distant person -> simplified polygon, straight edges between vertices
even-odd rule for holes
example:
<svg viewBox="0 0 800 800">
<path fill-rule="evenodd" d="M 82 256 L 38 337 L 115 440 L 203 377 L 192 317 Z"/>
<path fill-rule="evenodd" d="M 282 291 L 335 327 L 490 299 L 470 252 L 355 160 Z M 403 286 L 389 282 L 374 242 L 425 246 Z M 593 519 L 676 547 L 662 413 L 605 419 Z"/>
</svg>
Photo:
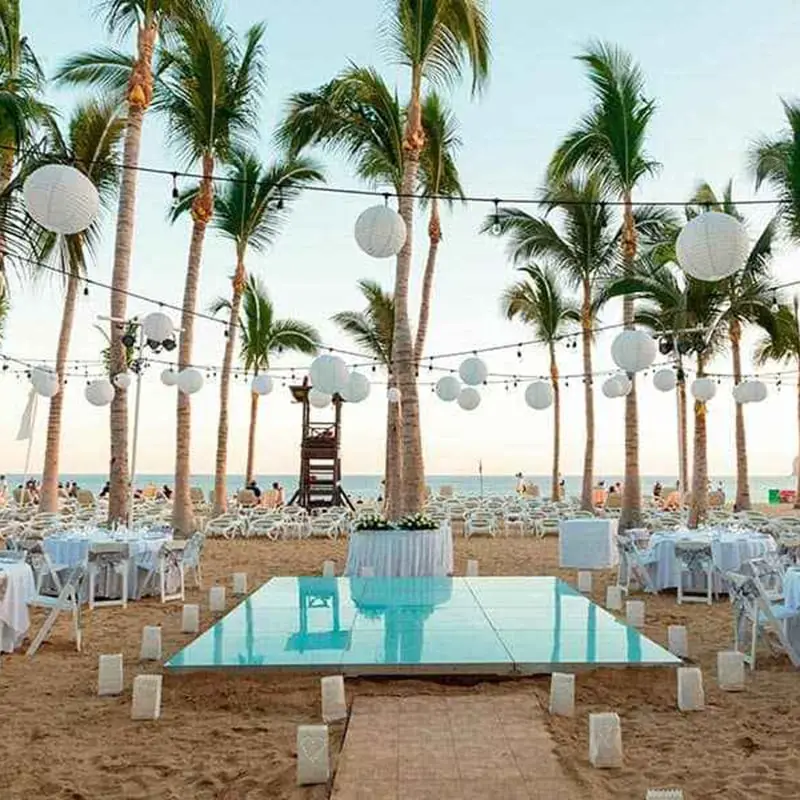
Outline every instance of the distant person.
<svg viewBox="0 0 800 800">
<path fill-rule="evenodd" d="M 171 500 L 173 495 L 173 491 L 169 485 L 164 484 L 161 491 L 163 496 L 166 500 Z"/>
<path fill-rule="evenodd" d="M 58 482 L 58 497 L 61 499 L 68 499 L 69 495 L 67 489 L 62 482 Z"/>
<path fill-rule="evenodd" d="M 260 500 L 262 493 L 260 488 L 255 480 L 252 480 L 246 487 L 248 490 L 252 491 L 256 499 Z"/>
<path fill-rule="evenodd" d="M 106 481 L 106 482 L 99 494 L 99 498 L 102 499 L 107 498 L 110 493 L 110 481 Z"/>
<path fill-rule="evenodd" d="M 653 487 L 653 498 L 661 498 L 663 490 L 663 487 L 660 481 L 656 481 Z"/>
<path fill-rule="evenodd" d="M 722 504 L 724 505 L 725 499 L 725 492 L 724 487 L 722 481 L 719 481 L 717 487 L 717 494 L 721 496 L 722 500 Z"/>
<path fill-rule="evenodd" d="M 613 484 L 609 486 L 608 493 L 609 495 L 617 493 L 617 489 L 616 485 Z"/>
<path fill-rule="evenodd" d="M 285 505 L 285 492 L 283 487 L 277 482 L 273 482 L 272 488 L 275 493 L 276 501 L 275 499 L 276 507 L 281 507 Z"/>
<path fill-rule="evenodd" d="M 74 481 L 69 484 L 68 494 L 71 499 L 77 499 L 79 488 L 77 483 Z"/>
<path fill-rule="evenodd" d="M 559 498 L 560 500 L 564 500 L 565 496 L 565 480 L 562 478 L 559 482 L 558 488 Z"/>
<path fill-rule="evenodd" d="M 518 472 L 515 477 L 517 479 L 516 490 L 517 494 L 521 494 L 525 492 L 527 484 L 522 473 Z"/>
<path fill-rule="evenodd" d="M 5 475 L 0 475 L 0 504 L 4 504 L 7 502 L 9 495 L 9 487 L 8 482 Z"/>
</svg>

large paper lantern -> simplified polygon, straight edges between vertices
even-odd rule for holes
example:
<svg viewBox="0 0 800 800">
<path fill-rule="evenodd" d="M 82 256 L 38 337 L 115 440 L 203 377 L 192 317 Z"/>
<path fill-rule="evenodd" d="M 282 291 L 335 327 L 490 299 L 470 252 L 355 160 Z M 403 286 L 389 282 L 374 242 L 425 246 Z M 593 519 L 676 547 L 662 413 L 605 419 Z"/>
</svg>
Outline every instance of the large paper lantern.
<svg viewBox="0 0 800 800">
<path fill-rule="evenodd" d="M 633 373 L 649 368 L 655 359 L 657 350 L 657 343 L 650 335 L 643 331 L 635 330 L 626 330 L 619 333 L 612 343 L 611 352 L 613 360 L 618 367 L 628 373 Z"/>
<path fill-rule="evenodd" d="M 180 371 L 178 375 L 177 382 L 178 389 L 185 394 L 190 395 L 196 393 L 202 389 L 204 381 L 202 373 L 198 370 L 193 368 L 187 368 Z"/>
<path fill-rule="evenodd" d="M 85 396 L 89 403 L 95 406 L 104 406 L 108 405 L 113 401 L 115 393 L 113 385 L 106 379 L 99 379 L 88 384 L 85 390 Z"/>
<path fill-rule="evenodd" d="M 274 385 L 272 378 L 269 375 L 263 374 L 254 376 L 251 385 L 251 392 L 258 395 L 267 395 L 273 391 Z"/>
<path fill-rule="evenodd" d="M 766 385 L 761 381 L 753 380 L 751 381 L 745 381 L 735 386 L 732 393 L 735 400 L 738 404 L 743 404 L 757 402 L 762 402 L 767 397 L 767 390 Z"/>
<path fill-rule="evenodd" d="M 632 385 L 625 374 L 618 374 L 607 379 L 602 385 L 601 389 L 604 395 L 611 399 L 622 397 L 630 393 Z"/>
<path fill-rule="evenodd" d="M 457 399 L 458 404 L 463 410 L 470 411 L 475 410 L 480 405 L 481 397 L 478 391 L 470 386 L 467 386 L 461 390 Z"/>
<path fill-rule="evenodd" d="M 171 368 L 165 368 L 161 373 L 160 378 L 162 383 L 167 386 L 171 387 L 177 385 L 178 381 L 178 373 Z"/>
<path fill-rule="evenodd" d="M 551 406 L 553 402 L 553 391 L 552 386 L 548 383 L 542 380 L 533 382 L 526 388 L 525 395 L 525 400 L 528 406 L 537 410 L 544 410 Z"/>
<path fill-rule="evenodd" d="M 59 383 L 57 374 L 52 369 L 44 367 L 35 367 L 31 373 L 31 384 L 38 395 L 48 398 L 51 398 L 57 394 L 59 390 Z"/>
<path fill-rule="evenodd" d="M 31 217 L 44 228 L 55 233 L 66 235 L 75 234 L 87 229 L 98 216 L 100 205 L 97 189 L 88 177 L 73 167 L 60 164 L 50 164 L 35 170 L 26 180 L 23 187 L 23 195 L 26 208 Z"/>
<path fill-rule="evenodd" d="M 394 404 L 400 403 L 401 399 L 401 390 L 395 387 L 390 387 L 387 392 L 387 398 L 389 403 Z"/>
<path fill-rule="evenodd" d="M 752 402 L 761 402 L 765 400 L 767 396 L 767 387 L 765 383 L 759 380 L 752 381 L 753 386 L 752 393 Z"/>
<path fill-rule="evenodd" d="M 312 388 L 308 394 L 309 403 L 315 408 L 321 409 L 327 407 L 331 401 L 331 395 L 314 388 Z"/>
<path fill-rule="evenodd" d="M 113 378 L 112 381 L 115 387 L 121 389 L 125 390 L 129 388 L 132 383 L 132 378 L 129 372 L 117 373 Z"/>
<path fill-rule="evenodd" d="M 350 373 L 346 384 L 344 388 L 340 393 L 343 400 L 352 403 L 359 403 L 365 400 L 369 396 L 370 390 L 370 383 L 366 376 L 361 373 L 355 371 Z"/>
<path fill-rule="evenodd" d="M 333 395 L 344 390 L 349 379 L 349 374 L 346 364 L 340 357 L 326 354 L 315 358 L 310 367 L 310 376 L 312 387 L 325 394 Z"/>
<path fill-rule="evenodd" d="M 446 402 L 454 402 L 458 397 L 462 387 L 460 382 L 454 375 L 445 375 L 438 380 L 435 387 L 435 391 L 438 398 Z"/>
<path fill-rule="evenodd" d="M 731 215 L 715 211 L 707 211 L 695 217 L 686 224 L 679 235 L 676 244 L 676 252 L 679 264 L 686 274 L 696 279 L 704 281 L 716 281 L 729 277 L 743 268 L 748 257 L 750 247 L 746 231 L 742 223 Z"/>
<path fill-rule="evenodd" d="M 705 403 L 712 399 L 716 393 L 716 385 L 711 378 L 701 377 L 694 380 L 691 386 L 691 392 L 694 398 L 699 401 Z"/>
<path fill-rule="evenodd" d="M 160 343 L 170 339 L 174 332 L 174 326 L 172 321 L 169 316 L 161 312 L 154 312 L 147 315 L 142 322 L 142 329 L 145 340 Z"/>
<path fill-rule="evenodd" d="M 468 386 L 477 386 L 483 384 L 486 380 L 488 376 L 488 370 L 485 363 L 479 357 L 470 357 L 463 361 L 459 368 L 459 374 L 463 382 Z"/>
<path fill-rule="evenodd" d="M 360 248 L 370 256 L 380 259 L 397 255 L 405 244 L 407 233 L 405 222 L 397 212 L 385 205 L 377 205 L 369 208 L 360 214 L 355 225 L 355 238 Z"/>
<path fill-rule="evenodd" d="M 671 369 L 666 368 L 657 371 L 653 377 L 653 382 L 656 389 L 662 392 L 668 392 L 674 390 L 677 382 L 676 373 Z"/>
</svg>

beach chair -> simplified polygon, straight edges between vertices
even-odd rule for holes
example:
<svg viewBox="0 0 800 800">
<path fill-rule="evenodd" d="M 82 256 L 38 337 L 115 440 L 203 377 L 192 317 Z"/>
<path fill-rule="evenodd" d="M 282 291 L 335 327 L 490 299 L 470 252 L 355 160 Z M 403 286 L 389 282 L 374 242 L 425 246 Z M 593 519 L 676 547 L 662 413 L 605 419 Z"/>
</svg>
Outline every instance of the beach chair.
<svg viewBox="0 0 800 800">
<path fill-rule="evenodd" d="M 61 612 L 71 613 L 77 651 L 81 653 L 82 641 L 81 614 L 80 598 L 82 585 L 85 579 L 86 569 L 84 565 L 79 565 L 71 570 L 57 597 L 46 596 L 38 593 L 28 602 L 29 606 L 51 609 L 28 649 L 26 657 L 33 657 L 52 630 Z"/>
<path fill-rule="evenodd" d="M 524 536 L 526 528 L 526 520 L 524 512 L 518 509 L 507 509 L 501 517 L 502 521 L 503 533 L 507 536 L 514 532 L 518 532 L 520 536 Z"/>
<path fill-rule="evenodd" d="M 232 513 L 226 513 L 208 521 L 205 527 L 205 531 L 206 535 L 214 537 L 219 536 L 226 539 L 232 539 L 238 535 L 242 535 L 244 528 L 244 520 Z"/>
<path fill-rule="evenodd" d="M 131 567 L 130 547 L 128 543 L 116 542 L 92 543 L 89 549 L 88 558 L 88 603 L 90 608 L 120 605 L 124 608 L 127 606 L 129 589 L 129 574 Z M 121 590 L 119 599 L 107 598 L 101 601 L 96 600 L 97 577 L 106 573 L 121 576 Z"/>
<path fill-rule="evenodd" d="M 496 528 L 494 516 L 488 513 L 479 511 L 475 511 L 467 515 L 464 527 L 464 534 L 466 538 L 480 534 L 486 534 L 494 537 L 496 533 Z"/>
<path fill-rule="evenodd" d="M 440 499 L 452 499 L 455 494 L 453 485 L 444 485 L 439 488 L 438 495 Z"/>
<path fill-rule="evenodd" d="M 96 502 L 94 494 L 88 490 L 78 490 L 76 497 L 79 506 L 85 508 L 94 508 Z"/>
<path fill-rule="evenodd" d="M 546 536 L 552 535 L 559 536 L 560 520 L 558 516 L 544 516 L 537 520 L 536 521 L 536 533 L 539 538 L 543 538 Z"/>
</svg>

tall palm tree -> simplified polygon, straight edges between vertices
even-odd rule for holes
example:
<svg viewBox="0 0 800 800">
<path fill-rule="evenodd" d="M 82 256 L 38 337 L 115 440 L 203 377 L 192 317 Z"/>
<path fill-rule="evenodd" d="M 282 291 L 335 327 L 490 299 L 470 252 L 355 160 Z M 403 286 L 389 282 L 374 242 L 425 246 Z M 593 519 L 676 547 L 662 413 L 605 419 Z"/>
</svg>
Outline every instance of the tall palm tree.
<svg viewBox="0 0 800 800">
<path fill-rule="evenodd" d="M 220 381 L 220 404 L 215 471 L 214 498 L 214 514 L 225 512 L 227 504 L 226 480 L 230 381 L 231 369 L 236 343 L 241 302 L 246 282 L 246 257 L 250 248 L 260 252 L 271 246 L 288 219 L 291 205 L 305 187 L 324 181 L 324 177 L 316 165 L 307 158 L 297 157 L 282 159 L 267 166 L 263 165 L 255 154 L 245 149 L 237 148 L 232 151 L 226 176 L 227 180 L 215 202 L 213 225 L 222 236 L 234 244 L 236 256 L 236 265 L 232 281 L 229 321 Z M 173 214 L 174 218 L 190 209 L 198 190 L 194 190 L 184 195 Z"/>
<path fill-rule="evenodd" d="M 596 175 L 606 190 L 623 202 L 623 234 L 621 244 L 623 268 L 628 271 L 633 270 L 637 252 L 637 235 L 634 217 L 633 192 L 643 178 L 655 173 L 659 165 L 645 153 L 645 140 L 655 108 L 654 101 L 645 97 L 643 73 L 627 53 L 612 45 L 594 41 L 578 58 L 586 67 L 594 98 L 593 107 L 567 135 L 552 158 L 549 168 L 551 179 L 562 179 L 577 171 L 585 170 Z M 625 398 L 625 480 L 620 524 L 623 529 L 637 526 L 641 517 L 641 481 L 639 463 L 638 415 L 635 376 L 631 376 L 632 390 Z M 626 296 L 623 300 L 623 315 L 625 327 L 630 328 L 634 325 L 634 307 L 632 298 Z"/>
<path fill-rule="evenodd" d="M 316 355 L 320 342 L 319 334 L 315 328 L 303 322 L 292 319 L 276 319 L 274 306 L 264 284 L 252 274 L 247 277 L 244 289 L 241 315 L 237 318 L 241 333 L 241 345 L 240 352 L 245 372 L 255 376 L 266 372 L 270 367 L 271 356 L 280 352 L 293 351 L 308 355 Z M 250 419 L 246 473 L 246 485 L 253 480 L 254 470 L 255 440 L 259 395 L 251 391 Z M 231 301 L 220 297 L 211 306 L 212 313 L 231 309 Z"/>
<path fill-rule="evenodd" d="M 565 294 L 556 267 L 529 265 L 519 269 L 526 277 L 505 290 L 501 300 L 501 306 L 504 316 L 510 320 L 516 318 L 532 327 L 537 339 L 547 346 L 550 360 L 550 378 L 553 391 L 554 427 L 551 496 L 554 502 L 559 499 L 560 453 L 560 395 L 559 374 L 556 355 L 556 344 L 581 321 L 581 311 L 579 305 Z"/>
<path fill-rule="evenodd" d="M 394 303 L 391 293 L 385 292 L 377 282 L 364 279 L 358 282 L 358 286 L 366 302 L 366 308 L 362 311 L 344 311 L 333 316 L 333 321 L 356 342 L 358 348 L 389 370 L 391 364 L 392 342 L 394 327 Z M 400 412 L 397 403 L 388 403 L 387 420 L 384 489 L 385 513 L 388 518 L 396 517 L 398 509 L 390 504 L 397 496 L 396 485 L 402 473 L 400 461 L 402 454 L 400 443 Z M 393 376 L 390 371 L 389 386 L 394 386 Z"/>
<path fill-rule="evenodd" d="M 184 292 L 178 365 L 182 369 L 191 363 L 194 317 L 205 233 L 214 213 L 214 170 L 216 161 L 229 159 L 232 150 L 242 139 L 256 130 L 258 101 L 263 82 L 263 24 L 248 28 L 240 44 L 235 34 L 223 25 L 218 9 L 215 5 L 202 17 L 177 22 L 176 31 L 177 41 L 170 54 L 172 61 L 164 76 L 165 91 L 156 99 L 156 106 L 167 114 L 169 139 L 188 163 L 201 162 L 202 179 L 191 206 L 192 228 Z M 179 391 L 177 408 L 176 457 L 173 526 L 184 535 L 192 527 L 192 507 L 189 490 L 190 470 L 191 407 L 189 396 Z"/>
<path fill-rule="evenodd" d="M 96 220 L 86 231 L 72 235 L 62 236 L 43 234 L 51 260 L 60 270 L 66 282 L 66 289 L 55 366 L 59 382 L 59 391 L 50 401 L 41 500 L 41 511 L 56 511 L 58 506 L 58 484 L 64 378 L 79 287 L 100 238 L 100 222 Z M 72 116 L 66 136 L 55 125 L 51 126 L 48 138 L 48 150 L 62 162 L 74 161 L 74 165 L 86 175 L 96 187 L 104 205 L 109 207 L 119 186 L 120 173 L 115 165 L 125 126 L 125 119 L 120 114 L 121 108 L 114 99 L 88 101 L 78 106 Z"/>
<path fill-rule="evenodd" d="M 756 363 L 763 365 L 770 361 L 793 364 L 797 367 L 797 406 L 798 446 L 796 452 L 800 455 L 800 317 L 798 300 L 795 296 L 792 306 L 781 306 L 766 329 L 766 333 L 756 345 L 754 356 Z M 795 461 L 796 485 L 794 508 L 800 510 L 800 465 Z"/>
<path fill-rule="evenodd" d="M 54 77 L 59 84 L 86 86 L 120 95 L 127 104 L 126 125 L 122 160 L 123 166 L 116 224 L 110 315 L 115 320 L 125 320 L 127 313 L 127 299 L 135 226 L 135 210 L 139 157 L 144 119 L 153 100 L 154 90 L 153 60 L 159 38 L 171 33 L 176 26 L 199 14 L 207 0 L 99 0 L 98 9 L 103 13 L 109 33 L 120 38 L 136 33 L 135 54 L 130 55 L 111 48 L 101 48 L 73 56 L 64 63 Z M 127 521 L 129 500 L 128 415 L 127 390 L 117 388 L 110 410 L 110 468 L 109 521 Z M 121 341 L 125 322 L 116 322 L 111 340 L 111 365 L 115 372 L 123 372 L 126 362 L 125 348 Z"/>
</svg>

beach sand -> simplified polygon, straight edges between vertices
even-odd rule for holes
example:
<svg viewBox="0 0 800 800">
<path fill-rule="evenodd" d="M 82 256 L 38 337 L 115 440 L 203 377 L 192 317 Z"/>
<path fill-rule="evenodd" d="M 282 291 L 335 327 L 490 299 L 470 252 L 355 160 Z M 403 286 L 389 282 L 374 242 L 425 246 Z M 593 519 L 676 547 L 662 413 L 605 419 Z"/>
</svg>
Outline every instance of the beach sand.
<svg viewBox="0 0 800 800">
<path fill-rule="evenodd" d="M 151 723 L 130 721 L 130 692 L 134 674 L 160 671 L 159 666 L 137 663 L 142 625 L 162 625 L 165 655 L 173 653 L 193 637 L 180 633 L 181 604 L 147 600 L 85 613 L 84 653 L 75 652 L 66 618 L 31 662 L 19 654 L 3 657 L 0 672 L 0 798 L 26 798 L 181 798 L 326 798 L 327 787 L 295 787 L 295 740 L 297 724 L 319 722 L 319 677 L 228 677 L 200 674 L 165 677 L 161 720 Z M 800 797 L 800 677 L 786 659 L 760 652 L 758 670 L 748 675 L 745 693 L 724 693 L 715 688 L 716 652 L 731 645 L 731 606 L 724 600 L 708 606 L 675 604 L 674 593 L 647 599 L 646 635 L 665 645 L 667 624 L 687 624 L 692 658 L 703 669 L 707 706 L 706 711 L 684 715 L 676 709 L 676 678 L 674 670 L 601 670 L 578 675 L 576 691 L 577 717 L 549 719 L 562 763 L 585 797 L 641 800 L 648 788 L 680 787 L 691 800 Z M 204 586 L 229 582 L 233 571 L 247 571 L 251 590 L 275 575 L 318 574 L 324 559 L 335 559 L 339 571 L 346 555 L 346 542 L 313 541 L 289 542 L 210 540 L 204 555 Z M 575 583 L 575 572 L 557 569 L 557 539 L 457 539 L 456 574 L 464 574 L 467 559 L 479 559 L 481 575 L 557 575 Z M 549 677 L 497 681 L 347 680 L 347 695 L 386 695 L 533 692 L 546 699 Z M 622 719 L 625 765 L 621 770 L 595 771 L 588 764 L 588 712 L 616 710 Z M 96 698 L 97 655 L 118 652 L 125 654 L 125 694 L 119 698 Z M 595 573 L 593 598 L 601 602 L 614 573 Z M 201 602 L 202 626 L 210 625 L 206 592 L 188 591 L 187 602 Z M 343 726 L 332 726 L 332 754 L 341 746 Z M 35 612 L 33 631 L 42 623 L 42 613 Z"/>
</svg>

